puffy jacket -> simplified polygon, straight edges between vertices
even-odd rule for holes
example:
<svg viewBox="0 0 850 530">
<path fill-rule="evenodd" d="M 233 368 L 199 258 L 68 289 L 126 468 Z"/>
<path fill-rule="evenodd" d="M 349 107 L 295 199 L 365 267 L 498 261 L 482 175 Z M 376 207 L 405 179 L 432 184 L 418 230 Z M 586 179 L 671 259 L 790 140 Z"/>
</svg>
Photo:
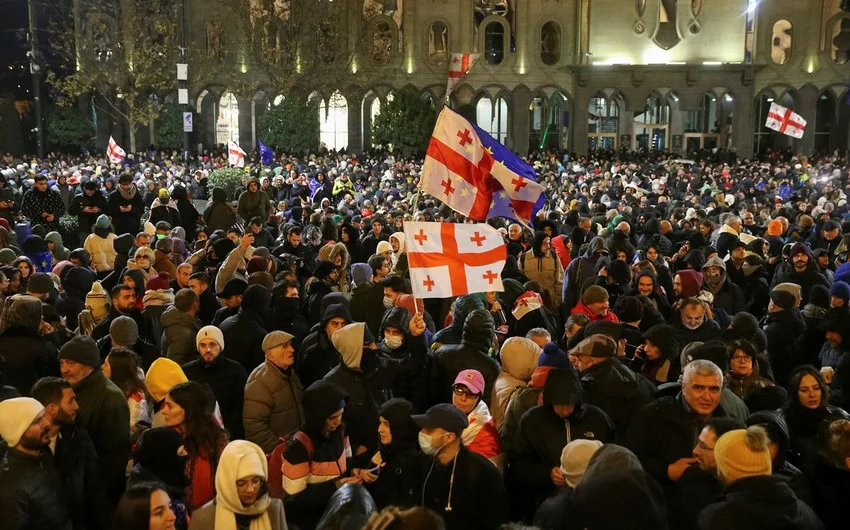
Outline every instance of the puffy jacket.
<svg viewBox="0 0 850 530">
<path fill-rule="evenodd" d="M 500 370 L 499 364 L 488 354 L 492 344 L 494 325 L 492 317 L 486 309 L 476 309 L 467 316 L 464 322 L 462 339 L 460 345 L 444 345 L 435 350 L 431 380 L 432 384 L 431 395 L 431 403 L 438 403 L 451 402 L 451 388 L 458 373 L 466 369 L 476 369 L 483 375 L 485 382 L 485 387 L 482 399 L 489 404 L 492 394 L 493 386 Z"/>
<path fill-rule="evenodd" d="M 226 350 L 224 350 L 213 360 L 209 363 L 199 357 L 182 366 L 183 371 L 188 379 L 209 386 L 219 406 L 222 419 L 231 439 L 244 439 L 242 415 L 247 374 L 241 364 L 225 356 Z"/>
<path fill-rule="evenodd" d="M 113 243 L 116 237 L 114 233 L 110 232 L 102 235 L 97 233 L 90 234 L 85 240 L 83 247 L 91 254 L 91 263 L 97 272 L 101 272 L 110 271 L 114 269 L 116 253 L 114 249 Z"/>
<path fill-rule="evenodd" d="M 584 402 L 599 407 L 610 417 L 616 427 L 619 441 L 623 439 L 633 418 L 643 406 L 651 401 L 655 392 L 655 386 L 645 378 L 635 373 L 617 359 L 611 358 L 584 371 L 579 375 L 584 390 L 583 395 Z"/>
<path fill-rule="evenodd" d="M 298 429 L 303 423 L 305 419 L 302 401 L 303 387 L 294 369 L 282 370 L 268 360 L 255 369 L 248 377 L 244 392 L 244 400 L 242 416 L 246 439 L 259 445 L 265 453 L 270 453 L 279 444 L 279 438 L 287 436 Z"/>
<path fill-rule="evenodd" d="M 501 370 L 494 384 L 493 393 L 490 409 L 497 430 L 501 431 L 506 410 L 517 389 L 527 387 L 532 375 L 537 366 L 538 359 L 542 350 L 536 343 L 524 337 L 510 337 L 505 341 L 500 350 L 501 364 Z"/>
<path fill-rule="evenodd" d="M 163 355 L 173 360 L 179 364 L 184 364 L 193 359 L 197 355 L 196 342 L 196 336 L 201 327 L 200 322 L 197 318 L 180 310 L 175 306 L 169 306 L 162 315 L 161 320 L 163 331 L 160 343 Z"/>
<path fill-rule="evenodd" d="M 260 285 L 252 285 L 245 290 L 240 308 L 237 314 L 226 319 L 219 326 L 224 336 L 225 348 L 230 358 L 240 363 L 248 374 L 265 361 L 265 355 L 262 349 L 262 342 L 267 333 L 267 321 L 270 313 L 271 293 L 264 287 Z"/>
<path fill-rule="evenodd" d="M 542 232 L 537 232 L 531 249 L 519 255 L 518 264 L 521 271 L 530 281 L 536 281 L 545 289 L 550 291 L 553 302 L 556 306 L 561 304 L 564 279 L 564 272 L 560 262 L 555 252 L 551 250 L 545 253 L 541 253 L 541 244 L 547 236 Z"/>
<path fill-rule="evenodd" d="M 17 530 L 32 529 L 44 529 L 71 530 L 72 526 L 66 507 L 62 482 L 49 452 L 36 456 L 23 453 L 11 447 L 0 461 L 0 479 L 4 485 L 0 490 L 0 507 L 4 520 L 4 528 Z"/>
</svg>

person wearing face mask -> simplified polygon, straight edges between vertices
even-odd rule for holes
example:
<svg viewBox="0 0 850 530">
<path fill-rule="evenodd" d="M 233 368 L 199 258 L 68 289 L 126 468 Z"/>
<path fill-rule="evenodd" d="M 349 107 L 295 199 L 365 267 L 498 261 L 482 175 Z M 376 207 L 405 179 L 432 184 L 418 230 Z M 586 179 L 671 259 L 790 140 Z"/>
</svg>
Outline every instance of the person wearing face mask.
<svg viewBox="0 0 850 530">
<path fill-rule="evenodd" d="M 425 377 L 427 364 L 427 346 L 425 340 L 425 324 L 422 312 L 411 316 L 407 309 L 400 307 L 391 307 L 385 314 L 380 326 L 380 338 L 377 354 L 382 364 L 392 370 L 392 395 L 412 401 L 417 410 L 425 410 L 427 406 L 427 382 Z"/>
<path fill-rule="evenodd" d="M 167 222 L 173 227 L 181 225 L 181 217 L 176 202 L 170 200 L 170 195 L 168 190 L 164 188 L 159 190 L 158 195 L 151 205 L 149 222 L 155 225 L 161 221 Z"/>
<path fill-rule="evenodd" d="M 714 297 L 714 308 L 723 310 L 728 314 L 734 314 L 747 309 L 747 304 L 742 289 L 728 278 L 726 268 L 726 262 L 715 256 L 708 260 L 702 268 L 704 283 L 702 288 L 709 291 Z"/>
<path fill-rule="evenodd" d="M 452 404 L 445 403 L 432 406 L 425 414 L 412 416 L 413 420 L 421 429 L 418 436 L 420 448 L 424 454 L 420 459 L 419 473 L 421 478 L 415 491 L 417 503 L 436 512 L 443 520 L 447 530 L 479 528 L 489 529 L 499 527 L 508 517 L 508 504 L 503 480 L 495 466 L 484 457 L 467 449 L 461 442 L 461 434 L 468 426 L 467 416 Z"/>
</svg>

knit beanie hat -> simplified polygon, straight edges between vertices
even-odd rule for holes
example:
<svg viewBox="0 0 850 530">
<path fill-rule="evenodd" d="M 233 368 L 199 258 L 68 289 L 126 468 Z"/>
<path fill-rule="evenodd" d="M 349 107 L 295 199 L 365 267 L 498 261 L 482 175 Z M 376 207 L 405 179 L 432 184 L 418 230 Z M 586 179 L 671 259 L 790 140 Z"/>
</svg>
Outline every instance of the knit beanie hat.
<svg viewBox="0 0 850 530">
<path fill-rule="evenodd" d="M 850 285 L 842 281 L 837 281 L 830 287 L 829 292 L 830 297 L 836 297 L 844 300 L 845 304 L 850 300 Z M 30 280 L 30 285 L 32 284 L 32 280 Z"/>
<path fill-rule="evenodd" d="M 715 446 L 714 452 L 719 474 L 729 483 L 733 482 L 739 479 L 756 476 L 770 475 L 772 471 L 772 463 L 768 447 L 769 437 L 762 426 L 752 426 L 745 429 L 740 429 L 727 432 L 719 438 Z"/>
<path fill-rule="evenodd" d="M 380 241 L 377 246 L 376 250 L 376 254 L 382 254 L 387 251 L 392 252 L 392 244 L 387 241 Z"/>
<path fill-rule="evenodd" d="M 609 298 L 608 292 L 602 287 L 597 285 L 592 285 L 587 287 L 582 295 L 581 301 L 587 306 L 596 303 L 607 301 Z"/>
<path fill-rule="evenodd" d="M 63 345 L 59 353 L 59 360 L 68 360 L 91 367 L 99 367 L 102 363 L 99 350 L 96 343 L 92 337 L 88 336 L 75 336 Z"/>
<path fill-rule="evenodd" d="M 767 236 L 782 236 L 782 225 L 780 221 L 776 220 L 773 220 L 768 223 L 766 233 Z"/>
<path fill-rule="evenodd" d="M 32 424 L 37 416 L 44 410 L 44 406 L 37 400 L 29 397 L 19 397 L 5 400 L 0 403 L 0 435 L 7 443 L 10 448 L 17 446 L 25 432 Z"/>
<path fill-rule="evenodd" d="M 591 458 L 598 449 L 602 447 L 603 443 L 598 440 L 591 440 L 579 439 L 570 442 L 563 448 L 560 459 L 560 469 L 566 480 L 567 485 L 573 488 L 577 487 L 582 478 Z"/>
<path fill-rule="evenodd" d="M 351 268 L 351 274 L 353 283 L 357 288 L 367 284 L 371 279 L 373 275 L 373 270 L 368 264 L 362 263 L 355 263 Z"/>
<path fill-rule="evenodd" d="M 221 349 L 223 350 L 225 345 L 222 331 L 218 327 L 209 325 L 199 329 L 196 338 L 196 347 L 200 349 L 200 342 L 205 339 L 210 339 L 215 340 Z"/>
<path fill-rule="evenodd" d="M 797 301 L 793 294 L 787 291 L 774 289 L 770 294 L 771 301 L 777 306 L 785 310 L 789 310 L 795 306 Z"/>
<path fill-rule="evenodd" d="M 104 230 L 110 227 L 110 219 L 104 214 L 102 214 L 97 217 L 95 224 L 95 228 Z"/>
<path fill-rule="evenodd" d="M 250 274 L 256 272 L 263 272 L 267 271 L 268 261 L 267 259 L 261 256 L 254 255 L 248 262 L 246 269 L 247 273 Z"/>
<path fill-rule="evenodd" d="M 543 351 L 538 358 L 537 367 L 550 367 L 565 371 L 574 370 L 566 353 L 561 350 L 557 344 L 550 342 L 543 347 Z"/>
<path fill-rule="evenodd" d="M 164 400 L 169 391 L 177 384 L 188 382 L 188 379 L 180 366 L 174 361 L 165 357 L 160 357 L 153 362 L 147 372 L 145 379 L 145 383 L 148 391 L 157 403 Z"/>
<path fill-rule="evenodd" d="M 639 298 L 635 296 L 620 296 L 614 306 L 613 310 L 621 322 L 636 322 L 642 320 L 644 311 L 643 304 Z"/>
<path fill-rule="evenodd" d="M 98 321 L 107 315 L 109 311 L 109 298 L 107 293 L 102 286 L 101 282 L 95 281 L 92 285 L 91 289 L 86 296 L 85 302 L 85 306 L 91 310 L 93 318 Z"/>
<path fill-rule="evenodd" d="M 4 248 L 0 250 L 0 265 L 11 265 L 17 257 L 14 251 L 10 248 Z"/>
<path fill-rule="evenodd" d="M 36 273 L 31 275 L 29 281 L 27 291 L 36 294 L 47 294 L 54 290 L 55 286 L 50 276 L 46 273 Z"/>
<path fill-rule="evenodd" d="M 145 289 L 149 291 L 162 290 L 167 290 L 171 288 L 170 283 L 170 276 L 168 272 L 162 271 L 155 276 L 151 276 L 148 280 L 145 285 Z"/>
<path fill-rule="evenodd" d="M 809 292 L 808 303 L 821 308 L 830 308 L 830 295 L 825 285 L 817 284 L 811 287 Z"/>
<path fill-rule="evenodd" d="M 123 315 L 117 317 L 110 323 L 109 334 L 112 340 L 113 346 L 117 345 L 121 346 L 130 347 L 136 344 L 139 336 L 137 323 L 130 317 Z"/>
</svg>

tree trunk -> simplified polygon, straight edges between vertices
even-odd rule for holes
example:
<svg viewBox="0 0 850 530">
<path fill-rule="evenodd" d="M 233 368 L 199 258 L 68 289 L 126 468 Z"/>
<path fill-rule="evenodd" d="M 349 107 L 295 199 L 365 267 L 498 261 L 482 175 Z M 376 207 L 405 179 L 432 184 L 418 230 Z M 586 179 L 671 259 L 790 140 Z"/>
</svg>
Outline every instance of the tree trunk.
<svg viewBox="0 0 850 530">
<path fill-rule="evenodd" d="M 136 154 L 136 125 L 134 121 L 128 119 L 129 129 L 129 140 L 130 144 L 129 149 L 129 153 Z"/>
</svg>

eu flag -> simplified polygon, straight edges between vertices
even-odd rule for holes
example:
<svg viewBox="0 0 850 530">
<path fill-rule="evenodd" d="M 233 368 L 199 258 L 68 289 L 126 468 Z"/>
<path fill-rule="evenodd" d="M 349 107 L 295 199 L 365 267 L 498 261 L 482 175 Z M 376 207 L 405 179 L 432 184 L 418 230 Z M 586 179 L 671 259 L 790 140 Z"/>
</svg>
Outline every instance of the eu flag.
<svg viewBox="0 0 850 530">
<path fill-rule="evenodd" d="M 258 140 L 258 146 L 259 152 L 261 159 L 263 165 L 269 165 L 273 160 L 275 156 L 275 152 L 270 148 L 264 144 L 261 140 Z"/>
</svg>

